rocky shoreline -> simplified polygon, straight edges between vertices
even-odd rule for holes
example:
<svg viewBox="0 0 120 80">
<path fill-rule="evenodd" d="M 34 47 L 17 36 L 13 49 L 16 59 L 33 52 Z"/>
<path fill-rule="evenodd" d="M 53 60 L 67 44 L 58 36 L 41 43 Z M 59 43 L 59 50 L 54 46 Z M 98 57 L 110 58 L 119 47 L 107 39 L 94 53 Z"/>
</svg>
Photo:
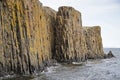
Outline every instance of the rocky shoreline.
<svg viewBox="0 0 120 80">
<path fill-rule="evenodd" d="M 53 67 L 53 68 L 57 67 L 61 65 L 68 67 L 72 66 L 76 67 L 74 66 L 85 66 L 87 62 L 92 60 L 93 61 L 99 60 L 98 61 L 101 59 L 87 59 L 86 61 L 82 62 L 59 62 L 59 63 L 55 60 L 54 60 L 50 62 L 50 61 L 46 63 L 43 64 L 43 67 L 41 67 L 41 71 L 37 71 L 32 74 L 15 74 L 12 72 L 13 73 L 0 72 L 0 80 L 28 80 L 36 78 L 40 76 L 42 74 L 40 73 L 49 72 L 49 69 L 47 68 Z M 105 55 L 104 59 L 108 59 L 109 58 L 115 57 L 111 51 L 109 51 L 109 53 Z"/>
<path fill-rule="evenodd" d="M 0 0 L 0 52 L 0 77 L 5 75 L 12 74 L 24 75 L 28 74 L 33 74 L 36 72 L 42 72 L 47 67 L 54 65 L 54 63 L 59 62 L 63 63 L 80 62 L 85 61 L 88 59 L 92 59 L 105 58 L 105 54 L 103 50 L 102 40 L 101 35 L 101 30 L 100 26 L 95 26 L 91 27 L 91 26 L 87 27 L 83 27 L 82 22 L 81 13 L 73 8 L 72 7 L 64 6 L 61 7 L 56 11 L 48 7 L 45 7 L 41 5 L 43 4 L 38 1 L 40 0 L 8 0 L 10 1 L 4 0 Z"/>
</svg>

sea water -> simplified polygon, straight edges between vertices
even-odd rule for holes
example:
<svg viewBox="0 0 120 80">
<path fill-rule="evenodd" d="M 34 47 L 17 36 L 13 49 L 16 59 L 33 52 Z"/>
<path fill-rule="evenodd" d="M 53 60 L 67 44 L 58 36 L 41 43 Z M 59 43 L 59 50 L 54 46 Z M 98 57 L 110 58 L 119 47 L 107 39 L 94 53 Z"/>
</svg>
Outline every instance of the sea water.
<svg viewBox="0 0 120 80">
<path fill-rule="evenodd" d="M 66 64 L 58 64 L 57 66 L 53 66 L 46 69 L 48 70 L 41 73 L 36 76 L 24 76 L 23 78 L 23 76 L 12 78 L 8 78 L 3 80 L 120 80 L 120 48 L 106 48 L 105 47 L 104 52 L 107 53 L 111 50 L 113 53 L 115 57 L 114 58 L 106 59 L 89 60 L 81 64 L 82 63 L 77 63 L 73 62 L 73 65 L 69 64 L 70 65 Z"/>
<path fill-rule="evenodd" d="M 31 80 L 120 80 L 120 48 L 106 48 L 104 49 L 105 53 L 107 53 L 111 50 L 115 56 L 115 58 L 105 59 L 90 60 L 83 63 L 83 65 L 59 65 L 54 67 L 50 67 L 48 70 L 48 72 L 44 72 L 40 74 L 40 75 L 33 79 Z"/>
</svg>

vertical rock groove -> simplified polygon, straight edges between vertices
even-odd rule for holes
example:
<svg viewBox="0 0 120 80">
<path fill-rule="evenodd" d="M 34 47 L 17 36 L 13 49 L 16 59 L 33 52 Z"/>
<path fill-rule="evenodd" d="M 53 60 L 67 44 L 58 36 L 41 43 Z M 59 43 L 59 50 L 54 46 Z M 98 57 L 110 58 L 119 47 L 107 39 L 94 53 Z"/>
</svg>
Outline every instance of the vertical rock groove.
<svg viewBox="0 0 120 80">
<path fill-rule="evenodd" d="M 42 3 L 39 2 L 39 0 L 0 0 L 0 72 L 4 72 L 20 74 L 31 74 L 35 72 L 36 71 L 40 71 L 44 70 L 44 67 L 48 66 L 52 63 L 52 59 L 54 59 L 58 61 L 59 62 L 65 62 L 80 61 L 84 61 L 89 58 L 92 59 L 99 58 L 103 58 L 104 56 L 103 48 L 102 44 L 101 31 L 99 26 L 89 27 L 82 27 L 82 23 L 81 14 L 80 12 L 71 7 L 69 7 L 63 6 L 59 8 L 58 12 L 48 7 L 42 6 Z"/>
</svg>

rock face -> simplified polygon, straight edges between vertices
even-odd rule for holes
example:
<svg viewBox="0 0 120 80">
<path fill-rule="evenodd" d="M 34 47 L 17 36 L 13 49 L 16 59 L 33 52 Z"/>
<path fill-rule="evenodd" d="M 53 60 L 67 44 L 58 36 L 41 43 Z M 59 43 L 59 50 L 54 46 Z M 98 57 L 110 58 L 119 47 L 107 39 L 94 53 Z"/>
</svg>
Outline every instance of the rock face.
<svg viewBox="0 0 120 80">
<path fill-rule="evenodd" d="M 57 12 L 52 9 L 48 7 L 43 7 L 39 0 L 0 0 L 0 52 L 0 72 L 7 74 L 6 72 L 10 73 L 23 74 L 31 74 L 35 72 L 44 70 L 44 67 L 49 66 L 51 62 L 52 58 L 60 62 L 64 62 L 69 61 L 67 62 L 78 61 L 84 61 L 89 58 L 102 58 L 104 54 L 103 50 L 102 41 L 100 33 L 100 27 L 94 27 L 86 28 L 82 27 L 82 24 L 81 13 L 71 7 L 66 7 L 64 6 L 59 8 L 58 12 Z"/>
<path fill-rule="evenodd" d="M 1 66 L 3 71 L 9 72 L 12 71 L 16 73 L 32 73 L 37 70 L 37 71 L 41 69 L 42 62 L 47 61 L 48 61 L 51 59 L 51 55 L 53 50 L 53 31 L 53 25 L 54 25 L 56 12 L 53 10 L 42 7 L 42 4 L 37 0 L 8 0 L 10 1 L 5 0 L 1 0 L 0 3 L 0 44 L 0 68 Z"/>
<path fill-rule="evenodd" d="M 87 50 L 87 58 L 91 59 L 98 58 L 103 58 L 104 55 L 102 41 L 101 34 L 101 30 L 99 26 L 95 26 L 91 27 L 83 27 L 83 33 L 85 38 Z"/>
<path fill-rule="evenodd" d="M 101 30 L 99 26 L 93 27 L 82 27 L 81 13 L 74 9 L 75 8 L 69 7 L 60 7 L 57 13 L 56 21 L 56 25 L 55 30 L 56 31 L 55 38 L 55 51 L 56 49 L 55 59 L 56 59 L 61 62 L 63 62 L 68 61 L 66 62 L 73 61 L 85 61 L 86 59 L 103 58 L 104 55 L 102 42 L 101 35 Z"/>
<path fill-rule="evenodd" d="M 69 7 L 60 7 L 58 12 L 57 13 L 56 23 L 55 32 L 56 30 L 55 39 L 55 51 L 56 49 L 55 59 L 57 59 L 59 61 L 78 61 L 85 60 L 85 54 L 86 50 L 85 37 L 84 39 L 82 31 L 82 26 L 81 13 L 74 9 L 75 8 Z"/>
</svg>

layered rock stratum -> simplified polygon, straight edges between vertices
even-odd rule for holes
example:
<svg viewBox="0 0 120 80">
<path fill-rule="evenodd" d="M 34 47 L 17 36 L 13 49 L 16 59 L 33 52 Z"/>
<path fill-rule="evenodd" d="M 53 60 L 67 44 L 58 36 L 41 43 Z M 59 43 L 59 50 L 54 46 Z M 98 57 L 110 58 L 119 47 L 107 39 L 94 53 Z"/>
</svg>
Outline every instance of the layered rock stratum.
<svg viewBox="0 0 120 80">
<path fill-rule="evenodd" d="M 101 30 L 99 26 L 89 27 L 82 27 L 82 23 L 81 14 L 80 12 L 71 7 L 69 7 L 63 6 L 59 8 L 58 12 L 48 7 L 44 7 L 39 1 L 40 0 L 0 0 L 0 72 L 12 73 L 19 74 L 30 74 L 44 70 L 44 67 L 51 65 L 53 59 L 58 61 L 59 62 L 63 62 L 84 61 L 88 59 L 104 58 L 104 55 L 102 41 L 101 34 Z"/>
</svg>

